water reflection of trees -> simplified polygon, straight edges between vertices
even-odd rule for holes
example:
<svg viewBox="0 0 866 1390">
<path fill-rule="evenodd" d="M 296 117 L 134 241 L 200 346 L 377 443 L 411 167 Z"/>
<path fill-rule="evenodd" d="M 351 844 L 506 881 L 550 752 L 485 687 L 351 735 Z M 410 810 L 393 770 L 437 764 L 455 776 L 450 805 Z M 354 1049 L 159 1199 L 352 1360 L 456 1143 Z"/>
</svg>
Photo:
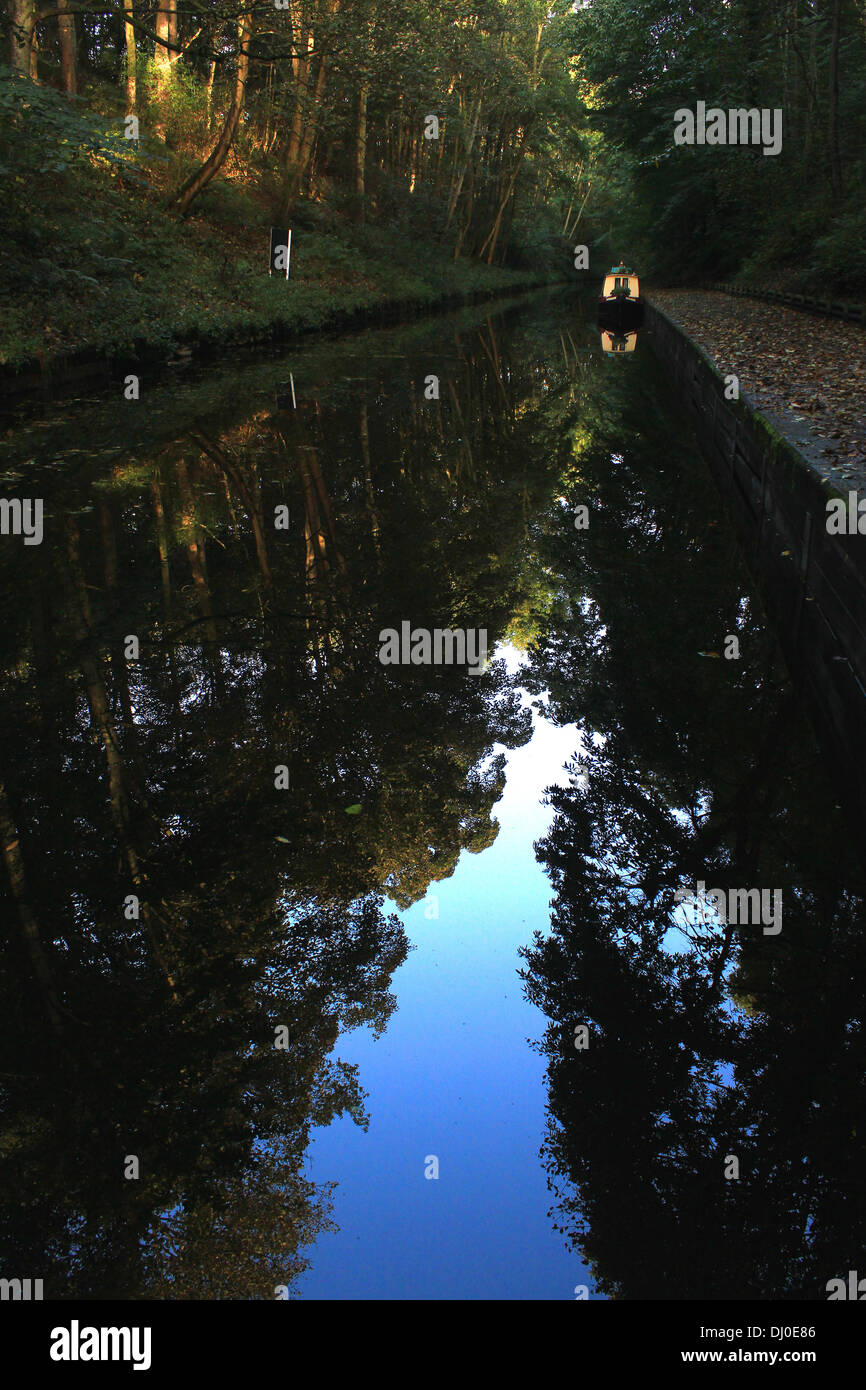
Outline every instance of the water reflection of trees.
<svg viewBox="0 0 866 1390">
<path fill-rule="evenodd" d="M 453 668 L 385 668 L 377 661 L 379 629 L 407 618 L 419 626 L 485 627 L 495 643 L 527 589 L 526 531 L 550 490 L 557 463 L 531 449 L 534 431 L 553 430 L 552 412 L 576 410 L 567 366 L 543 372 L 524 345 L 504 350 L 490 321 L 449 343 L 440 402 L 422 396 L 427 356 L 406 359 L 406 385 L 396 392 L 375 376 L 335 401 L 308 391 L 295 410 L 224 404 L 96 476 L 88 488 L 60 479 L 39 551 L 2 551 L 8 602 L 0 745 L 8 950 L 0 970 L 3 1188 L 0 1217 L 3 1268 L 45 1276 L 47 1297 L 271 1297 L 304 1267 L 304 1249 L 329 1222 L 330 1194 L 303 1174 L 310 1128 L 345 1112 L 365 1124 L 361 1078 L 330 1055 L 341 1032 L 365 1022 L 382 1031 L 395 1005 L 389 981 L 409 948 L 401 925 L 382 911 L 384 894 L 407 906 L 453 870 L 462 849 L 480 850 L 494 838 L 504 759 L 492 750 L 526 741 L 529 721 L 500 663 L 478 677 Z M 274 508 L 289 506 L 290 530 L 274 529 Z M 275 767 L 289 766 L 289 790 L 275 789 Z M 126 1156 L 138 1156 L 140 1178 L 124 1178 Z M 273 1047 L 277 1025 L 289 1028 L 288 1049 Z"/>
<path fill-rule="evenodd" d="M 774 671 L 771 645 L 709 494 L 682 451 L 660 432 L 626 413 L 614 437 L 601 420 L 580 445 L 569 500 L 593 499 L 593 524 L 577 546 L 559 534 L 548 549 L 548 564 L 561 577 L 555 619 L 541 623 L 529 677 L 536 690 L 551 689 L 550 716 L 582 726 L 586 751 L 572 766 L 569 787 L 551 792 L 555 821 L 537 850 L 555 889 L 551 926 L 524 952 L 526 992 L 546 1013 L 550 1122 L 544 1154 L 557 1194 L 557 1224 L 586 1255 L 602 1293 L 619 1298 L 826 1298 L 826 1281 L 857 1267 L 864 1244 L 864 991 L 866 987 L 866 890 L 856 836 L 841 813 L 809 728 L 782 671 Z M 760 928 L 688 927 L 673 893 L 700 880 L 718 887 L 783 887 L 784 917 L 780 936 L 764 936 Z M 742 659 L 730 663 L 718 654 L 726 633 L 739 634 Z M 727 1154 L 740 1158 L 740 1180 L 724 1180 Z M 578 1024 L 590 1027 L 587 1050 L 575 1047 Z M 624 557 L 618 539 L 625 529 L 632 539 Z"/>
</svg>

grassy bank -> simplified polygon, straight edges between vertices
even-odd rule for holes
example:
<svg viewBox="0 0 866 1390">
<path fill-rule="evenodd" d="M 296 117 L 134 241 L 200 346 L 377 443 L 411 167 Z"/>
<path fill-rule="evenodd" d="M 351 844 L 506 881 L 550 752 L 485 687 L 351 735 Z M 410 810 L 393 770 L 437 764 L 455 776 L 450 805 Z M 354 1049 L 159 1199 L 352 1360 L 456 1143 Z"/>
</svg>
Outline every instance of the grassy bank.
<svg viewBox="0 0 866 1390">
<path fill-rule="evenodd" d="M 362 225 L 322 203 L 300 202 L 293 219 L 291 280 L 268 276 L 269 231 L 274 212 L 261 189 L 232 174 L 213 183 L 197 202 L 194 215 L 182 222 L 166 203 L 167 183 L 158 152 L 122 139 L 122 122 L 101 120 L 48 89 L 29 88 L 26 109 L 9 104 L 2 112 L 3 155 L 9 196 L 0 212 L 0 227 L 7 253 L 0 275 L 3 309 L 0 325 L 0 367 L 8 380 L 25 370 L 79 357 L 125 357 L 145 351 L 169 354 L 180 346 L 215 345 L 291 335 L 347 321 L 354 315 L 391 306 L 422 308 L 478 294 L 499 293 L 541 282 L 539 269 L 510 270 L 454 257 L 409 220 Z"/>
</svg>

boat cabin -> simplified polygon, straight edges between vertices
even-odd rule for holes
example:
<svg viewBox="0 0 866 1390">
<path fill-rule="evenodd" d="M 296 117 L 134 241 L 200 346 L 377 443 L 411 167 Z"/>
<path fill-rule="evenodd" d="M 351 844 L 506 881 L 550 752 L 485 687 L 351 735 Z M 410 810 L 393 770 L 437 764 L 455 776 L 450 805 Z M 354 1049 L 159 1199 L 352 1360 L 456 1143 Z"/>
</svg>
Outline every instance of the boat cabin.
<svg viewBox="0 0 866 1390">
<path fill-rule="evenodd" d="M 602 292 L 598 299 L 598 327 L 615 327 L 621 334 L 624 330 L 639 327 L 643 319 L 644 302 L 641 296 L 639 278 L 631 268 L 624 263 L 613 266 L 604 279 Z"/>
<path fill-rule="evenodd" d="M 605 278 L 601 297 L 606 300 L 624 298 L 636 300 L 640 297 L 639 279 L 635 272 L 623 265 L 613 267 Z"/>
</svg>

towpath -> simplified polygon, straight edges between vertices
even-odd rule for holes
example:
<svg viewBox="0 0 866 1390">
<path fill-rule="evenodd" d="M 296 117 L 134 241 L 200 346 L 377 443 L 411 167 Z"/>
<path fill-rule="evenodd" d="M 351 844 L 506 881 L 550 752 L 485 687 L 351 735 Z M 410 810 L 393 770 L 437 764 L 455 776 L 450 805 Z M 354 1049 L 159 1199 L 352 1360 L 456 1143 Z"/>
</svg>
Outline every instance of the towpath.
<svg viewBox="0 0 866 1390">
<path fill-rule="evenodd" d="M 805 453 L 812 463 L 841 486 L 866 486 L 866 329 L 862 326 L 756 300 L 710 291 L 651 289 L 647 297 L 701 346 L 723 374 L 736 373 L 742 395 Z"/>
</svg>

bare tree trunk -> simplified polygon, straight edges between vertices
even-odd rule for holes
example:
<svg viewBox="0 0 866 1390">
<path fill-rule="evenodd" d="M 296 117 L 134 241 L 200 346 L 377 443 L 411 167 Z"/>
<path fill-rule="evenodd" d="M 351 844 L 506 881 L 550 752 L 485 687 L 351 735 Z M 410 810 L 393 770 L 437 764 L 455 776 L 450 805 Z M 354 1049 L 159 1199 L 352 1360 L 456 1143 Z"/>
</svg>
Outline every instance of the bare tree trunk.
<svg viewBox="0 0 866 1390">
<path fill-rule="evenodd" d="M 206 125 L 208 132 L 211 128 L 212 120 L 213 89 L 215 77 L 216 63 L 214 59 L 209 65 L 208 75 L 206 89 Z"/>
<path fill-rule="evenodd" d="M 158 41 L 153 51 L 153 66 L 156 73 L 156 99 L 158 115 L 154 130 L 161 139 L 165 134 L 164 107 L 171 84 L 171 50 Z M 164 40 L 167 44 L 170 28 L 170 15 L 167 8 L 175 4 L 175 0 L 157 0 L 158 8 L 154 22 L 157 40 Z"/>
<path fill-rule="evenodd" d="M 369 83 L 365 80 L 361 85 L 359 93 L 358 112 L 358 120 L 355 156 L 355 189 L 358 201 L 358 210 L 357 214 L 359 222 L 364 223 L 365 177 L 366 152 L 367 140 L 367 106 L 369 90 Z"/>
<path fill-rule="evenodd" d="M 469 164 L 477 132 L 481 109 L 481 98 L 479 97 L 477 102 L 466 148 L 465 157 L 462 168 L 451 191 L 446 221 L 446 231 L 450 224 L 462 190 L 464 180 Z"/>
<path fill-rule="evenodd" d="M 131 21 L 133 17 L 133 7 L 132 0 L 128 0 L 125 11 L 125 34 L 127 69 L 126 87 L 127 91 L 127 114 L 134 114 L 137 96 L 137 59 L 135 39 L 135 31 Z"/>
<path fill-rule="evenodd" d="M 238 125 L 244 102 L 246 84 L 249 70 L 250 48 L 252 36 L 253 12 L 249 10 L 240 14 L 238 21 L 238 50 L 236 80 L 234 97 L 215 148 L 201 167 L 185 181 L 171 201 L 178 202 L 181 216 L 185 216 L 194 200 L 215 176 L 224 163 Z"/>
<path fill-rule="evenodd" d="M 472 222 L 475 195 L 474 190 L 474 173 L 470 170 L 470 181 L 467 193 L 466 219 L 462 227 L 458 227 L 458 235 L 456 241 L 453 259 L 456 260 L 460 258 L 463 244 Z"/>
<path fill-rule="evenodd" d="M 311 111 L 305 127 L 298 158 L 298 165 L 295 178 L 295 197 L 299 193 L 311 156 L 318 125 L 318 114 L 322 104 L 329 67 L 327 57 L 322 55 L 319 64 Z"/>
<path fill-rule="evenodd" d="M 582 201 L 573 225 L 571 229 L 571 235 L 575 232 L 578 226 L 592 187 L 591 180 L 587 187 L 587 191 Z M 568 237 L 569 233 L 566 224 L 566 229 L 563 234 Z"/>
<path fill-rule="evenodd" d="M 292 54 L 291 61 L 295 90 L 295 104 L 289 138 L 285 154 L 285 166 L 290 181 L 293 168 L 299 157 L 305 114 L 306 93 L 309 77 L 309 58 L 305 55 L 312 51 L 313 44 L 312 23 L 306 20 L 299 0 L 294 0 L 290 5 L 292 40 Z"/>
<path fill-rule="evenodd" d="M 528 128 L 524 128 L 514 167 L 510 176 L 507 187 L 496 214 L 493 225 L 478 254 L 482 257 L 489 247 L 487 259 L 489 264 L 492 264 L 497 241 L 501 226 L 503 214 L 513 191 L 522 161 L 528 135 Z"/>
<path fill-rule="evenodd" d="M 309 58 L 298 59 L 296 69 L 299 85 L 298 95 L 289 142 L 284 159 L 286 182 L 281 214 L 283 221 L 288 224 L 300 193 L 305 174 L 308 169 L 318 126 L 318 114 L 322 104 L 329 67 L 327 54 L 323 52 L 320 57 L 315 87 L 310 104 L 308 98 L 310 77 Z M 305 42 L 308 54 L 313 52 L 313 32 L 311 23 L 307 30 Z M 326 0 L 322 7 L 326 15 L 337 10 L 338 0 Z"/>
<path fill-rule="evenodd" d="M 167 44 L 175 41 L 177 21 L 176 0 L 157 0 L 158 6 L 155 19 L 155 30 L 158 40 L 154 52 L 154 61 L 156 76 L 156 93 L 159 103 L 166 98 L 172 79 L 171 50 Z"/>
<path fill-rule="evenodd" d="M 74 14 L 60 13 L 57 18 L 61 51 L 61 63 L 62 87 L 65 94 L 71 97 L 77 93 L 77 64 L 75 18 Z M 68 0 L 57 0 L 57 7 L 61 12 L 66 12 Z"/>
<path fill-rule="evenodd" d="M 7 0 L 11 26 L 10 47 L 10 64 L 13 69 L 26 77 L 31 75 L 31 54 L 32 36 L 36 14 L 36 0 Z"/>
</svg>

